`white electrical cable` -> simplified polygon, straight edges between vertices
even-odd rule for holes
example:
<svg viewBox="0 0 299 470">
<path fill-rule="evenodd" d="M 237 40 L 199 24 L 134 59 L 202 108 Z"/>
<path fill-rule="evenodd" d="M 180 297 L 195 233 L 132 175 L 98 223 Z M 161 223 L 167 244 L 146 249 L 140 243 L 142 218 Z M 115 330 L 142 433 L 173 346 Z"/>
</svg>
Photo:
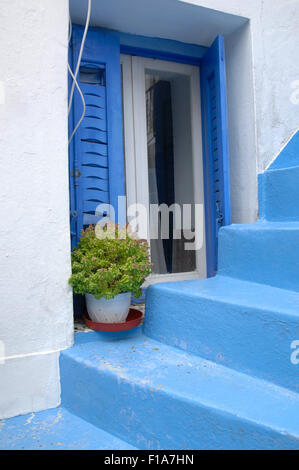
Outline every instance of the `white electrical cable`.
<svg viewBox="0 0 299 470">
<path fill-rule="evenodd" d="M 68 65 L 68 70 L 73 80 L 70 95 L 68 109 L 68 115 L 71 109 L 73 98 L 75 85 L 81 97 L 83 107 L 83 111 L 80 118 L 71 135 L 68 142 L 70 144 L 71 141 L 81 123 L 84 118 L 86 107 L 84 97 L 77 80 L 77 76 L 79 71 L 81 61 L 85 42 L 90 20 L 91 8 L 91 0 L 88 0 L 88 8 L 86 20 L 85 27 L 82 39 L 75 73 L 73 73 L 69 64 Z M 70 25 L 69 28 L 69 41 L 70 41 L 72 30 L 71 18 L 69 16 L 69 21 Z"/>
<path fill-rule="evenodd" d="M 91 0 L 88 0 L 88 8 L 86 22 L 79 53 L 78 60 L 74 75 L 75 79 L 73 82 L 71 90 L 69 104 L 68 112 L 69 114 L 71 108 L 73 97 L 74 89 L 75 85 L 75 81 L 77 78 L 78 73 L 81 61 L 82 55 L 88 29 L 90 20 L 91 8 Z"/>
<path fill-rule="evenodd" d="M 68 63 L 68 68 L 69 72 L 75 83 L 78 91 L 80 95 L 82 102 L 83 106 L 83 110 L 81 116 L 72 133 L 69 139 L 68 143 L 69 145 L 71 141 L 76 132 L 85 116 L 86 107 L 84 98 L 83 94 L 73 73 Z"/>
</svg>

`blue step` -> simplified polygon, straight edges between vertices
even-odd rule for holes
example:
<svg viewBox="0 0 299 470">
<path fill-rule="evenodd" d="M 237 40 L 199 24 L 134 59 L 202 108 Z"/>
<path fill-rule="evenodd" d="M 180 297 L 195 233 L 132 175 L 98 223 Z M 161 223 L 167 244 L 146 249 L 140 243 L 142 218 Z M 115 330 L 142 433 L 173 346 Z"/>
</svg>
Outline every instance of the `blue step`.
<svg viewBox="0 0 299 470">
<path fill-rule="evenodd" d="M 299 222 L 270 222 L 260 221 L 256 223 L 240 225 L 233 225 L 220 229 L 219 236 L 219 274 L 232 277 L 259 283 L 266 284 L 284 289 L 293 290 L 299 292 L 299 258 L 297 254 L 299 245 Z"/>
<path fill-rule="evenodd" d="M 291 168 L 271 170 L 259 175 L 259 208 L 260 218 L 270 221 L 299 221 L 299 166 Z"/>
<path fill-rule="evenodd" d="M 129 444 L 96 427 L 77 416 L 71 413 L 62 407 L 58 408 L 16 417 L 0 421 L 0 450 L 104 450 L 134 450 L 135 448 Z"/>
<path fill-rule="evenodd" d="M 291 362 L 291 343 L 299 338 L 299 293 L 217 275 L 219 276 L 205 280 L 170 283 L 162 283 L 148 288 L 144 329 L 145 334 L 157 340 L 245 373 L 259 377 L 299 392 L 299 366 L 294 366 Z"/>
<path fill-rule="evenodd" d="M 101 334 L 91 333 L 77 333 L 75 347 L 61 353 L 62 402 L 67 409 L 96 426 L 125 440 L 140 449 L 193 449 L 299 449 L 299 395 L 293 392 L 181 351 L 141 335 L 117 341 L 106 341 Z"/>
</svg>

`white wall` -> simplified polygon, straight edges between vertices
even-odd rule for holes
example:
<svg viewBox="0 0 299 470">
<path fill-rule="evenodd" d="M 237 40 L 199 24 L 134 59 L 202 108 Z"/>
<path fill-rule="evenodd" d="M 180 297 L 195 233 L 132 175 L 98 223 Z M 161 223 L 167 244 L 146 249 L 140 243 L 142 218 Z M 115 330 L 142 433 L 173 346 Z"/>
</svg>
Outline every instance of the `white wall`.
<svg viewBox="0 0 299 470">
<path fill-rule="evenodd" d="M 256 117 L 255 106 L 254 83 L 250 26 L 248 22 L 225 39 L 226 57 L 227 85 L 228 119 L 229 142 L 230 152 L 230 177 L 232 222 L 239 223 L 254 222 L 257 217 L 257 149 L 255 121 Z"/>
<path fill-rule="evenodd" d="M 291 102 L 292 85 L 299 77 L 298 47 L 299 43 L 299 0 L 182 0 L 183 2 L 249 18 L 248 24 L 225 36 L 226 44 L 228 107 L 231 171 L 231 191 L 232 221 L 237 223 L 254 222 L 258 214 L 257 189 L 257 174 L 265 170 L 299 126 L 299 105 Z"/>
<path fill-rule="evenodd" d="M 299 79 L 299 62 L 298 58 L 299 36 L 299 0 L 266 0 L 261 2 L 260 13 L 261 22 L 255 15 L 252 22 L 256 96 L 257 123 L 258 161 L 258 172 L 263 171 L 278 153 L 285 143 L 299 126 L 299 105 L 292 103 L 291 96 L 294 91 L 291 87 L 293 82 Z"/>
<path fill-rule="evenodd" d="M 68 0 L 2 0 L 0 6 L 1 27 L 0 32 L 0 80 L 1 84 L 0 121 L 0 204 L 1 223 L 0 264 L 0 295 L 1 301 L 0 324 L 0 340 L 4 349 L 4 364 L 0 365 L 0 418 L 56 406 L 60 400 L 58 357 L 60 349 L 70 346 L 73 340 L 72 295 L 67 283 L 70 271 L 67 131 L 67 63 Z"/>
<path fill-rule="evenodd" d="M 299 0 L 182 0 L 183 2 L 214 9 L 248 18 L 250 22 L 233 33 L 225 36 L 227 60 L 229 132 L 231 165 L 231 189 L 232 221 L 238 223 L 253 222 L 258 214 L 257 189 L 257 174 L 265 170 L 299 126 L 299 105 L 291 102 L 291 95 L 294 91 L 292 85 L 299 77 L 298 47 L 299 43 Z"/>
</svg>

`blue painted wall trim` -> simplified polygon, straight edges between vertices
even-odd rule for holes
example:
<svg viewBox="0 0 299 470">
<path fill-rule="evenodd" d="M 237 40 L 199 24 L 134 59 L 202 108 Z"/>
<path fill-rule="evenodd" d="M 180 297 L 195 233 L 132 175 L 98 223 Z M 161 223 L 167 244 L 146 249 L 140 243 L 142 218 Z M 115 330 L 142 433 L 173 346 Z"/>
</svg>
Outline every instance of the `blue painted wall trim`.
<svg viewBox="0 0 299 470">
<path fill-rule="evenodd" d="M 161 38 L 157 38 L 131 34 L 117 31 L 94 27 L 90 27 L 88 31 L 106 31 L 118 38 L 120 45 L 120 53 L 125 54 L 171 61 L 192 65 L 199 66 L 201 60 L 208 49 L 207 47 L 198 45 L 185 43 L 178 41 Z M 82 25 L 74 25 L 74 27 L 83 30 Z"/>
<path fill-rule="evenodd" d="M 200 65 L 201 60 L 208 48 L 202 46 L 184 43 L 178 41 L 158 38 L 154 38 L 123 33 L 119 33 L 120 41 L 121 53 L 126 54 L 152 58 L 156 59 L 165 60 L 193 65 Z"/>
</svg>

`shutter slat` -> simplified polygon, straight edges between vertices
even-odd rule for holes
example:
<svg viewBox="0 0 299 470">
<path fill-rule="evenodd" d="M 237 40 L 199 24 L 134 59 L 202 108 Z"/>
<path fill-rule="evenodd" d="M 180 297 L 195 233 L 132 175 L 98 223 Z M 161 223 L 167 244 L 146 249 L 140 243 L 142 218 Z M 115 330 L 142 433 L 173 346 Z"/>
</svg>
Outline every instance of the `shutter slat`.
<svg viewBox="0 0 299 470">
<path fill-rule="evenodd" d="M 109 195 L 108 191 L 105 191 L 98 188 L 94 188 L 93 186 L 89 186 L 89 187 L 83 189 L 83 199 L 84 201 L 92 199 L 101 201 L 103 203 L 109 203 Z"/>
<path fill-rule="evenodd" d="M 86 153 L 84 152 L 82 156 L 82 165 L 96 165 L 96 166 L 104 168 L 108 168 L 108 160 L 106 156 L 103 156 L 96 153 Z"/>
<path fill-rule="evenodd" d="M 98 221 L 100 221 L 102 218 L 104 214 L 99 215 L 89 214 L 84 213 L 83 216 L 83 226 L 85 227 L 91 225 L 96 225 Z M 107 215 L 109 215 L 108 213 Z"/>
<path fill-rule="evenodd" d="M 96 84 L 91 85 L 80 82 L 80 87 L 84 97 L 86 109 L 85 117 L 90 116 L 97 120 L 103 121 L 102 124 L 105 124 L 106 129 L 106 91 L 105 87 L 100 85 Z"/>
<path fill-rule="evenodd" d="M 100 113 L 99 117 L 105 117 L 106 105 L 105 99 L 104 99 L 100 97 L 84 94 L 84 98 L 86 107 L 87 108 L 88 114 L 92 114 L 93 111 L 97 112 L 95 113 Z M 98 114 L 95 115 L 98 116 Z"/>
<path fill-rule="evenodd" d="M 98 85 L 93 85 L 93 89 L 92 89 L 88 91 L 84 91 L 84 85 L 82 85 L 81 90 L 82 91 L 85 98 L 86 103 L 91 104 L 95 104 L 103 109 L 107 108 L 106 107 L 106 97 L 105 93 L 101 93 L 98 88 L 99 88 Z"/>
<path fill-rule="evenodd" d="M 106 181 L 107 185 L 107 189 L 108 187 L 108 172 L 107 168 L 97 167 L 98 166 L 81 165 L 80 168 L 81 173 L 83 178 L 87 178 L 92 179 L 96 181 L 100 179 Z"/>
<path fill-rule="evenodd" d="M 105 99 L 106 97 L 106 87 L 98 84 L 91 84 L 83 83 L 81 80 L 80 85 L 80 87 L 83 94 L 94 94 L 101 97 Z"/>
<path fill-rule="evenodd" d="M 89 166 L 95 166 L 97 167 L 106 169 L 108 173 L 108 161 L 107 157 L 102 156 L 97 154 L 84 154 L 82 160 L 82 165 Z"/>
<path fill-rule="evenodd" d="M 100 204 L 105 204 L 105 202 L 104 201 L 96 200 L 94 201 L 84 201 L 83 209 L 84 213 L 95 213 L 97 208 Z"/>
<path fill-rule="evenodd" d="M 104 131 L 107 131 L 107 124 L 106 119 L 94 116 L 95 115 L 89 114 L 87 116 L 86 114 L 84 120 L 85 122 L 87 127 L 98 127 Z"/>
<path fill-rule="evenodd" d="M 82 153 L 82 155 L 87 154 L 93 154 L 107 157 L 108 155 L 108 149 L 106 144 L 96 144 L 93 142 L 84 142 L 80 141 L 79 145 Z"/>
<path fill-rule="evenodd" d="M 87 104 L 86 107 L 86 115 L 88 116 L 92 116 L 97 119 L 102 120 L 106 120 L 106 110 L 103 108 L 94 104 Z"/>
<path fill-rule="evenodd" d="M 108 181 L 103 179 L 92 177 L 88 178 L 82 178 L 82 200 L 83 198 L 83 190 L 85 194 L 86 190 L 87 192 L 89 187 L 95 187 L 99 190 L 104 191 L 108 193 L 108 187 L 109 189 L 108 182 Z"/>
</svg>

